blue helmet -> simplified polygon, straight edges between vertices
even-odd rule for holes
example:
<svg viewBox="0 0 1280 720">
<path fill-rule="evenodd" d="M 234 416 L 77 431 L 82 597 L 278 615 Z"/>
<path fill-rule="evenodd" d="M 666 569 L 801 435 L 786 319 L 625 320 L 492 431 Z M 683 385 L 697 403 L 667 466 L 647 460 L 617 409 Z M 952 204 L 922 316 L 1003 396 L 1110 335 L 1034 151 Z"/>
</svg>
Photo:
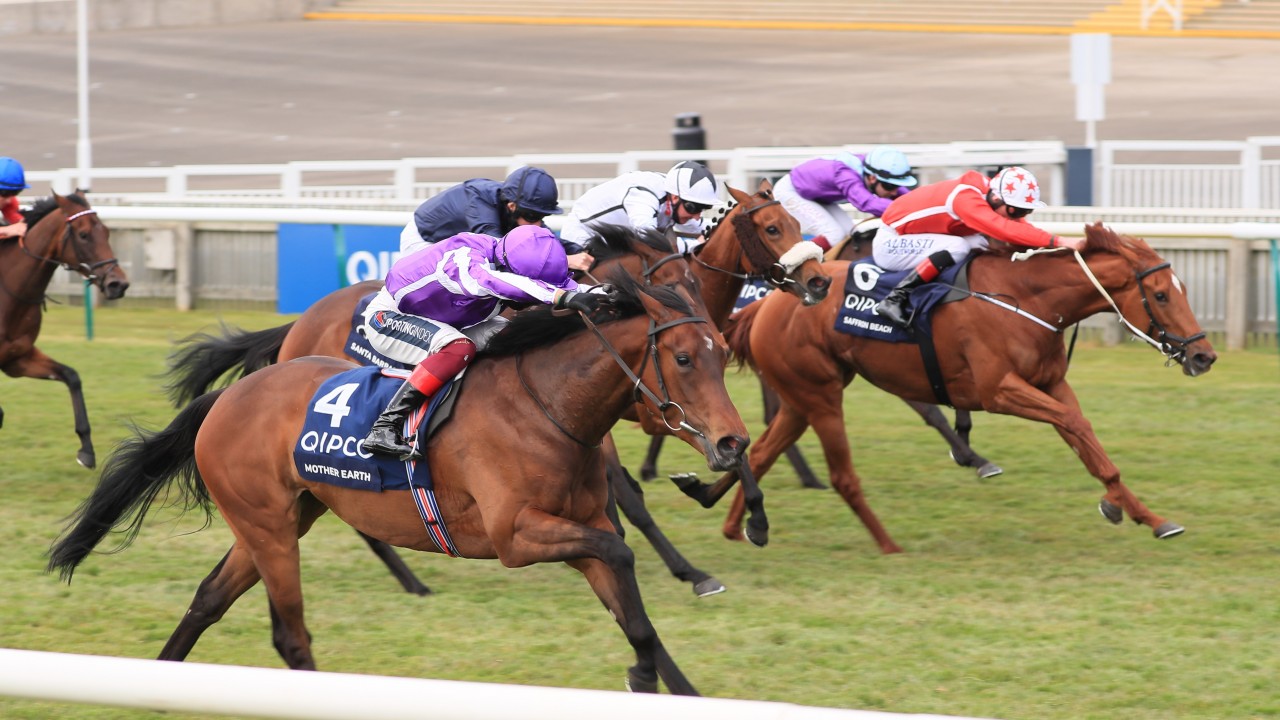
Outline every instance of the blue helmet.
<svg viewBox="0 0 1280 720">
<path fill-rule="evenodd" d="M 9 157 L 0 157 L 0 190 L 5 190 L 14 191 L 26 189 L 30 187 L 25 181 L 25 178 L 23 166 L 17 161 Z"/>
<path fill-rule="evenodd" d="M 913 187 L 917 184 L 917 180 L 912 174 L 911 164 L 904 153 L 894 148 L 884 145 L 875 147 L 865 155 L 864 167 L 865 172 L 872 175 L 881 182 L 892 185 L 906 187 Z"/>
<path fill-rule="evenodd" d="M 522 210 L 544 215 L 560 214 L 564 211 L 558 207 L 558 191 L 554 179 L 543 169 L 530 166 L 524 166 L 513 171 L 504 182 L 500 191 L 500 196 L 503 200 L 513 202 Z"/>
</svg>

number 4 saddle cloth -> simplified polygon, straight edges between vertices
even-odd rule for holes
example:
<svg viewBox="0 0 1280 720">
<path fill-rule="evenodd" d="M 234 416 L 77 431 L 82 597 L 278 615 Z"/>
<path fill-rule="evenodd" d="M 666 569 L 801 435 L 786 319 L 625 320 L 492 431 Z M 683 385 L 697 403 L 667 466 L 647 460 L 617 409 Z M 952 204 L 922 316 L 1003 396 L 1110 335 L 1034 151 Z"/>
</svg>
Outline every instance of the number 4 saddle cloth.
<svg viewBox="0 0 1280 720">
<path fill-rule="evenodd" d="M 408 461 L 366 452 L 359 446 L 375 420 L 410 372 L 369 366 L 349 370 L 334 376 L 322 383 L 309 404 L 302 431 L 295 444 L 293 456 L 296 469 L 307 480 L 367 491 L 410 490 L 431 536 L 446 554 L 456 555 L 436 507 L 431 473 L 426 460 Z M 411 413 L 402 432 L 409 437 L 417 437 L 418 447 L 425 448 L 428 435 L 448 417 L 459 381 L 454 379 L 432 397 L 430 404 Z"/>
</svg>

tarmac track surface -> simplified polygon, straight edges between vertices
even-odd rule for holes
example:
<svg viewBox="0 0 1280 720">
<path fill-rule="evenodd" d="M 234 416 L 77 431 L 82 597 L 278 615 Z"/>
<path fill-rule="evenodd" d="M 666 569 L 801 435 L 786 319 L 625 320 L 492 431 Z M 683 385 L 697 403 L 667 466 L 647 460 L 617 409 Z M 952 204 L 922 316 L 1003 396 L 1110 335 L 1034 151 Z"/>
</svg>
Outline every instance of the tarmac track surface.
<svg viewBox="0 0 1280 720">
<path fill-rule="evenodd" d="M 1075 88 L 1070 81 L 1069 38 L 1041 36 L 370 23 L 301 21 L 198 28 L 120 31 L 90 36 L 90 135 L 95 167 L 354 159 L 671 148 L 674 114 L 700 112 L 710 147 L 1054 139 L 1082 145 L 1085 125 L 1075 120 Z M 1098 139 L 1234 139 L 1278 133 L 1280 43 L 1258 40 L 1118 38 L 1112 39 L 1113 80 L 1107 89 L 1107 119 L 1098 124 Z M 75 166 L 77 102 L 75 36 L 7 37 L 1 51 L 8 71 L 0 83 L 0 119 L 8 134 L 0 153 L 17 156 L 32 170 Z"/>
</svg>

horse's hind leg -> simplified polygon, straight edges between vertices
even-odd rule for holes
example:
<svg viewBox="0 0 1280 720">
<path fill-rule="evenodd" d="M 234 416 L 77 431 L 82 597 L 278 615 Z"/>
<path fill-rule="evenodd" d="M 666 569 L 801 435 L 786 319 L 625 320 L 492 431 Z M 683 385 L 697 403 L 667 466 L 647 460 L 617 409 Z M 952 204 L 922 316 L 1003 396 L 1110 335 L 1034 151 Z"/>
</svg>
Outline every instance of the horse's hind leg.
<svg viewBox="0 0 1280 720">
<path fill-rule="evenodd" d="M 395 579 L 401 584 L 405 591 L 415 595 L 424 596 L 432 594 L 432 590 L 420 581 L 390 545 L 365 534 L 357 529 L 357 532 L 366 542 L 377 557 L 382 560 Z"/>
<path fill-rule="evenodd" d="M 651 439 L 644 459 L 640 468 L 640 473 L 641 479 L 647 482 L 653 480 L 657 475 L 657 460 L 665 437 L 661 435 L 654 435 Z"/>
<path fill-rule="evenodd" d="M 927 424 L 935 429 L 949 444 L 951 457 L 959 466 L 975 468 L 979 478 L 988 478 L 1002 474 L 1002 468 L 979 455 L 969 444 L 969 434 L 972 427 L 971 412 L 966 410 L 956 410 L 956 426 L 954 431 L 939 407 L 933 404 L 904 400 L 912 409 L 916 411 Z"/>
<path fill-rule="evenodd" d="M 74 417 L 75 431 L 81 441 L 81 447 L 77 454 L 77 462 L 89 470 L 96 466 L 96 457 L 90 435 L 90 426 L 80 378 L 77 372 L 72 368 L 53 360 L 38 349 L 33 347 L 30 352 L 14 361 L 4 368 L 5 373 L 13 377 L 27 377 L 39 379 L 57 380 L 65 384 L 70 392 Z"/>
<path fill-rule="evenodd" d="M 240 596 L 258 582 L 261 577 L 248 554 L 236 543 L 206 578 L 201 582 L 187 611 L 158 656 L 159 660 L 181 661 L 185 659 L 204 631 L 222 618 L 225 613 Z"/>
<path fill-rule="evenodd" d="M 829 486 L 819 480 L 803 456 L 798 446 L 793 444 L 785 450 L 786 456 L 796 473 L 803 488 L 827 490 Z M 781 401 L 775 392 L 761 379 L 760 383 L 762 392 L 765 425 L 771 422 L 773 418 L 777 413 Z"/>
</svg>

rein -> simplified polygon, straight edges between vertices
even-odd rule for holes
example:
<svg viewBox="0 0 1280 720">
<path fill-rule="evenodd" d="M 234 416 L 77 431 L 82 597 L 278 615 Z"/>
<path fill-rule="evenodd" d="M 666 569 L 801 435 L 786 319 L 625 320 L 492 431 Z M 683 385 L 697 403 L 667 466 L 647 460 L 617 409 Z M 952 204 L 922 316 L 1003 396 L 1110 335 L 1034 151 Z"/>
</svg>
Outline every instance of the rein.
<svg viewBox="0 0 1280 720">
<path fill-rule="evenodd" d="M 1206 333 L 1202 331 L 1186 338 L 1169 333 L 1154 315 L 1142 280 L 1148 276 L 1162 270 L 1171 269 L 1171 263 L 1166 261 L 1146 269 L 1135 271 L 1135 278 L 1142 301 L 1143 307 L 1149 318 L 1148 332 L 1144 332 L 1138 328 L 1125 317 L 1114 300 L 1093 273 L 1079 251 L 1072 250 L 1075 259 L 1091 282 L 1116 313 L 1119 322 L 1125 325 L 1133 335 L 1146 342 L 1167 358 L 1166 365 L 1181 364 L 1185 362 L 1189 344 L 1206 337 Z M 1035 254 L 1043 252 L 1056 252 L 1068 248 L 1053 248 L 1051 249 L 1037 249 L 1013 254 L 1013 261 L 1024 260 Z M 1154 340 L 1148 333 L 1153 331 L 1156 336 Z"/>
<path fill-rule="evenodd" d="M 24 254 L 46 264 L 51 264 L 79 274 L 94 282 L 105 292 L 106 274 L 96 274 L 98 269 L 120 264 L 115 257 L 95 262 L 86 262 L 83 252 L 78 244 L 70 241 L 74 229 L 72 225 L 74 220 L 91 215 L 97 215 L 97 210 L 90 208 L 86 208 L 67 217 L 64 221 L 64 230 L 56 244 L 51 242 L 48 255 L 35 253 L 28 249 L 25 242 L 26 235 L 19 239 L 19 246 Z M 76 258 L 76 264 L 55 259 L 62 255 L 69 241 Z M 30 304 L 37 304 L 43 300 L 32 301 L 20 298 Z"/>
<path fill-rule="evenodd" d="M 645 385 L 639 375 L 631 369 L 595 324 L 586 314 L 579 311 L 579 315 L 635 386 L 636 402 L 640 400 L 641 394 L 653 402 L 667 428 L 673 432 L 683 429 L 699 437 L 705 437 L 703 433 L 687 423 L 685 411 L 678 403 L 671 401 L 658 360 L 656 336 L 664 330 L 686 323 L 708 323 L 706 318 L 691 316 L 677 319 L 659 326 L 650 317 L 648 334 L 649 340 L 648 353 L 641 365 L 640 373 L 652 356 L 662 400 Z M 589 444 L 571 433 L 552 415 L 549 409 L 536 395 L 526 381 L 521 370 L 522 355 L 516 358 L 516 374 L 526 392 L 544 414 L 561 433 L 582 447 L 590 449 L 598 448 L 601 443 Z M 668 411 L 674 407 L 679 413 L 679 421 L 674 424 L 668 418 Z M 683 256 L 676 255 L 665 258 L 650 269 L 650 273 L 660 265 L 673 257 L 678 258 Z"/>
<path fill-rule="evenodd" d="M 709 270 L 730 276 L 744 281 L 762 278 L 778 289 L 797 282 L 788 277 L 794 269 L 811 257 L 819 262 L 822 257 L 821 250 L 814 244 L 812 252 L 806 252 L 807 248 L 802 248 L 803 243 L 799 243 L 782 256 L 777 256 L 766 246 L 753 224 L 751 233 L 739 233 L 739 249 L 737 264 L 741 268 L 744 254 L 752 265 L 769 263 L 767 269 L 745 273 L 718 267 L 708 263 L 697 254 L 693 255 L 694 261 Z M 748 208 L 734 203 L 718 218 L 713 221 L 707 232 L 708 240 L 720 229 L 722 223 L 735 208 L 742 207 L 742 213 L 749 218 L 755 212 L 781 203 L 775 199 L 768 199 L 762 203 Z"/>
</svg>

